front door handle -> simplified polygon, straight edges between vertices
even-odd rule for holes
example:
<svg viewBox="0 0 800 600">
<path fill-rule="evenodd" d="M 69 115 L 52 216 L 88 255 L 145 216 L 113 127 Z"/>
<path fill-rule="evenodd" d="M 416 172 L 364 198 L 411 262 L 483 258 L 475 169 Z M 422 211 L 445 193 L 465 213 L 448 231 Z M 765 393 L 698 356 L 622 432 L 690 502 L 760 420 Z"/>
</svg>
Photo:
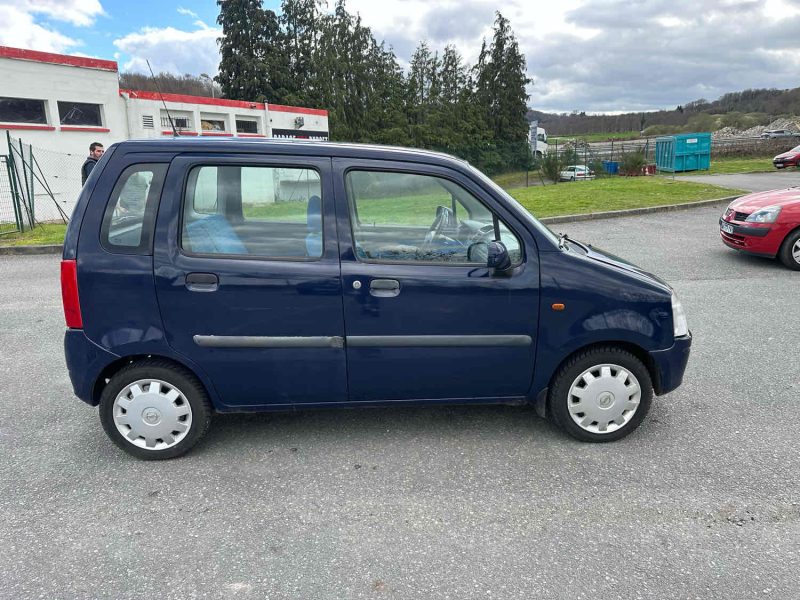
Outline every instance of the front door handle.
<svg viewBox="0 0 800 600">
<path fill-rule="evenodd" d="M 400 285 L 399 281 L 391 279 L 373 279 L 370 284 L 370 294 L 374 297 L 395 297 L 399 295 L 400 291 Z"/>
<path fill-rule="evenodd" d="M 200 292 L 212 292 L 218 289 L 219 280 L 217 275 L 212 273 L 189 273 L 186 275 L 185 282 L 186 288 L 191 291 Z"/>
</svg>

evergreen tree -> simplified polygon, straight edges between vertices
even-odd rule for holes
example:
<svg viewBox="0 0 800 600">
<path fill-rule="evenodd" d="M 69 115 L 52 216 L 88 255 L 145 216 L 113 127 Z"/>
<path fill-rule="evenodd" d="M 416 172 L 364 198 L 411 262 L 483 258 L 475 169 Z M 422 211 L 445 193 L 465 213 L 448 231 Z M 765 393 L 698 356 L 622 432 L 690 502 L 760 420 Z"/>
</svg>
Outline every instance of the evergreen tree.
<svg viewBox="0 0 800 600">
<path fill-rule="evenodd" d="M 526 74 L 526 64 L 508 20 L 497 11 L 492 42 L 488 48 L 483 44 L 476 69 L 476 97 L 485 113 L 488 127 L 492 134 L 502 161 L 517 167 L 525 167 L 529 160 L 529 150 L 527 146 L 528 122 L 526 117 L 528 95 L 525 88 L 530 81 Z"/>
<path fill-rule="evenodd" d="M 219 73 L 214 79 L 220 84 L 224 96 L 233 99 L 276 102 L 281 98 L 280 84 L 282 71 L 280 65 L 281 47 L 281 34 L 276 13 L 263 10 L 261 0 L 216 0 L 221 11 L 216 22 L 222 26 L 223 35 L 218 39 L 221 57 Z"/>
<path fill-rule="evenodd" d="M 282 0 L 280 23 L 282 27 L 284 44 L 284 65 L 288 71 L 287 90 L 287 104 L 314 106 L 319 103 L 318 95 L 313 85 L 316 80 L 316 63 L 321 23 L 321 9 L 326 0 Z"/>
</svg>

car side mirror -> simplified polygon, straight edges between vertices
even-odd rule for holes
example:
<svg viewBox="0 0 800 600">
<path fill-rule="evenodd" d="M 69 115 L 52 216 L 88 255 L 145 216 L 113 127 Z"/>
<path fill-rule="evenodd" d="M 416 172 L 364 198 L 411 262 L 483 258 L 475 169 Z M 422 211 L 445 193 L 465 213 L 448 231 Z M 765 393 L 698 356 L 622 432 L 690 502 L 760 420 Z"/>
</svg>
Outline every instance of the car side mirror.
<svg viewBox="0 0 800 600">
<path fill-rule="evenodd" d="M 498 272 L 504 272 L 510 269 L 511 265 L 511 260 L 507 249 L 501 241 L 492 241 L 488 243 L 487 254 L 487 267 Z"/>
</svg>

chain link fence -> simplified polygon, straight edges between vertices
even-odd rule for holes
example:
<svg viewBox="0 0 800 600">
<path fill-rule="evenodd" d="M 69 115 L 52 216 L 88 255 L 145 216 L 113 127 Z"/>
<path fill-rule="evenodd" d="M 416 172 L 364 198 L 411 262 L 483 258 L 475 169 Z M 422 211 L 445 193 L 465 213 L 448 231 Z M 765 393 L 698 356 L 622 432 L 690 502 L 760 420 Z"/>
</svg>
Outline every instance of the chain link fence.
<svg viewBox="0 0 800 600">
<path fill-rule="evenodd" d="M 0 155 L 0 236 L 11 233 L 15 233 L 21 230 L 22 224 L 19 205 L 15 187 L 15 182 L 13 179 L 12 165 L 7 155 Z"/>
<path fill-rule="evenodd" d="M 17 182 L 18 192 L 24 206 L 30 214 L 31 224 L 47 222 L 67 222 L 75 206 L 82 187 L 80 170 L 85 157 L 32 146 L 21 139 L 7 136 L 8 152 Z"/>
</svg>

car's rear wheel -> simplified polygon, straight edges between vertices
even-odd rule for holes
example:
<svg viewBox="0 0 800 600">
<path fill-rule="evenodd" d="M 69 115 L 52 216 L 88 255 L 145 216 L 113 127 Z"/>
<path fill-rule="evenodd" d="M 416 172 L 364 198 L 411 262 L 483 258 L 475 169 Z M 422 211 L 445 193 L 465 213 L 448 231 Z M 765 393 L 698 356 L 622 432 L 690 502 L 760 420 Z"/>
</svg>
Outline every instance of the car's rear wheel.
<svg viewBox="0 0 800 600">
<path fill-rule="evenodd" d="M 787 267 L 794 270 L 800 270 L 800 229 L 797 229 L 789 234 L 781 245 L 778 255 L 782 263 Z"/>
<path fill-rule="evenodd" d="M 593 442 L 609 442 L 625 437 L 638 427 L 648 412 L 653 394 L 651 378 L 647 369 L 638 358 L 629 352 L 615 347 L 600 347 L 581 352 L 573 356 L 559 369 L 550 388 L 549 401 L 550 411 L 556 423 L 570 435 L 582 441 Z"/>
<path fill-rule="evenodd" d="M 187 370 L 162 360 L 149 359 L 127 365 L 111 377 L 101 396 L 100 405 L 100 419 L 106 433 L 116 445 L 137 458 L 148 460 L 173 458 L 182 455 L 194 446 L 205 434 L 210 426 L 211 406 L 207 393 L 195 376 Z"/>
</svg>

